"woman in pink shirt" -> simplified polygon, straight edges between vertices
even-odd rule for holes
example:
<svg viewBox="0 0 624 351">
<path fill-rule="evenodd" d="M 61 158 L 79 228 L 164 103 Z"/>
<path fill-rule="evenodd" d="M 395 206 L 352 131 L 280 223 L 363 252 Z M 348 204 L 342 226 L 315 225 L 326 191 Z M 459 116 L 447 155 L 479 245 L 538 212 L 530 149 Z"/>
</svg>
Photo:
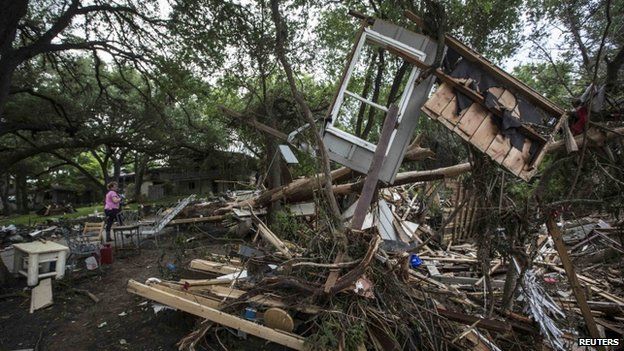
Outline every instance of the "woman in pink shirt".
<svg viewBox="0 0 624 351">
<path fill-rule="evenodd" d="M 121 197 L 117 194 L 118 186 L 117 182 L 112 182 L 107 185 L 108 191 L 105 197 L 105 203 L 104 212 L 106 216 L 106 241 L 108 242 L 112 240 L 110 234 L 111 228 L 114 221 L 118 219 L 118 215 L 120 211 L 120 207 Z"/>
</svg>

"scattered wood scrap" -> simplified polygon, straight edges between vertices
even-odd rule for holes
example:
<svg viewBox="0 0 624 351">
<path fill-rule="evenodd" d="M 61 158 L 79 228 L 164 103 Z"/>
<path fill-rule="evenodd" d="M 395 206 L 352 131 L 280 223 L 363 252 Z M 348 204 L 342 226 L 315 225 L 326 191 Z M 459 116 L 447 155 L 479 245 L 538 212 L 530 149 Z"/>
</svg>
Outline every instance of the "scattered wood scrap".
<svg viewBox="0 0 624 351">
<path fill-rule="evenodd" d="M 51 279 L 47 278 L 48 279 L 41 280 L 37 286 L 32 289 L 30 309 L 30 313 L 34 313 L 34 311 L 50 306 L 53 304 L 52 286 Z"/>
</svg>

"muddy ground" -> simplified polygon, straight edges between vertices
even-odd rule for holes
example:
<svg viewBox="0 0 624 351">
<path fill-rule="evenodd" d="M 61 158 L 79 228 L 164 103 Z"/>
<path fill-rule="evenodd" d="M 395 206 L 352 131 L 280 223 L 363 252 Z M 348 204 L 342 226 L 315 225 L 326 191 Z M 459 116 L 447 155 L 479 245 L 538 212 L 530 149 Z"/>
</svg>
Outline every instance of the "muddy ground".
<svg viewBox="0 0 624 351">
<path fill-rule="evenodd" d="M 168 239 L 160 239 L 158 246 L 153 242 L 147 242 L 140 255 L 129 256 L 125 258 L 115 257 L 113 265 L 103 267 L 102 271 L 87 272 L 83 270 L 72 274 L 60 281 L 53 281 L 54 305 L 29 314 L 30 294 L 24 278 L 19 278 L 14 286 L 0 291 L 0 351 L 28 349 L 41 350 L 177 350 L 176 343 L 196 326 L 197 319 L 191 315 L 177 311 L 165 310 L 155 314 L 151 302 L 126 292 L 127 280 L 132 279 L 143 282 L 150 277 L 168 277 L 178 274 L 188 277 L 195 272 L 180 271 L 179 267 L 184 267 L 188 260 L 200 256 L 202 251 L 222 253 L 227 244 L 222 240 L 212 237 L 185 243 L 191 235 L 172 234 Z M 85 289 L 96 295 L 101 300 L 96 304 L 86 295 L 74 292 L 72 288 Z M 167 263 L 174 263 L 176 268 L 173 273 L 165 267 Z"/>
</svg>

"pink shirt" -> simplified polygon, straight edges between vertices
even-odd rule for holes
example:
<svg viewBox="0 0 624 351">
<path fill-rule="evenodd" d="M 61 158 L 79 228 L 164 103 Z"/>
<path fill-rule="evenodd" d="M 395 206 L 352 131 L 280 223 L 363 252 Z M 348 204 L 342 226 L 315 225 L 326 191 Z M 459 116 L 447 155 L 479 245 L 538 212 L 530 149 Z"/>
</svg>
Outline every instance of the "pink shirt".
<svg viewBox="0 0 624 351">
<path fill-rule="evenodd" d="M 119 201 L 116 203 L 112 200 L 115 198 L 119 199 L 118 195 L 115 191 L 111 190 L 106 194 L 105 199 L 105 210 L 115 209 L 119 209 L 120 205 Z"/>
</svg>

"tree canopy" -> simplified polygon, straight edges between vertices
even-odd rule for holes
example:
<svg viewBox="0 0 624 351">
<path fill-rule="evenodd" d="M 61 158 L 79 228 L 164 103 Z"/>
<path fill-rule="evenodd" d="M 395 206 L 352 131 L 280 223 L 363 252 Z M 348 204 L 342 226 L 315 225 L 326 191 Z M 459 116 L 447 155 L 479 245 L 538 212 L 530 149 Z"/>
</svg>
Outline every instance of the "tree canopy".
<svg viewBox="0 0 624 351">
<path fill-rule="evenodd" d="M 25 192 L 33 181 L 58 182 L 62 175 L 79 176 L 100 187 L 119 176 L 122 169 L 143 170 L 153 161 L 165 164 L 184 158 L 209 155 L 212 150 L 226 150 L 234 144 L 260 159 L 262 173 L 279 184 L 279 168 L 270 169 L 278 140 L 254 130 L 249 121 L 257 121 L 288 134 L 310 121 L 305 118 L 324 119 L 360 21 L 346 13 L 351 9 L 419 31 L 402 13 L 407 9 L 429 19 L 435 11 L 444 10 L 443 31 L 454 35 L 496 63 L 516 57 L 521 46 L 529 46 L 533 54 L 514 68 L 514 74 L 567 110 L 590 83 L 607 85 L 609 112 L 597 116 L 595 121 L 614 121 L 622 109 L 622 66 L 624 62 L 623 1 L 480 0 L 372 1 L 244 1 L 187 0 L 151 1 L 119 0 L 113 2 L 96 0 L 0 0 L 0 198 L 6 202 L 9 184 L 21 184 Z M 407 71 L 401 62 L 375 49 L 365 53 L 366 73 L 354 79 L 355 89 L 364 95 L 392 103 L 399 94 L 392 89 Z M 439 157 L 412 167 L 458 162 L 468 156 L 466 147 L 425 121 L 418 128 Z M 350 130 L 362 136 L 379 134 L 382 119 L 369 111 L 360 111 Z M 302 134 L 309 144 L 313 144 L 313 127 Z M 281 15 L 279 28 L 271 5 L 278 5 Z M 621 179 L 622 171 L 608 168 L 607 175 Z M 309 117 L 302 103 L 310 109 Z"/>
</svg>

